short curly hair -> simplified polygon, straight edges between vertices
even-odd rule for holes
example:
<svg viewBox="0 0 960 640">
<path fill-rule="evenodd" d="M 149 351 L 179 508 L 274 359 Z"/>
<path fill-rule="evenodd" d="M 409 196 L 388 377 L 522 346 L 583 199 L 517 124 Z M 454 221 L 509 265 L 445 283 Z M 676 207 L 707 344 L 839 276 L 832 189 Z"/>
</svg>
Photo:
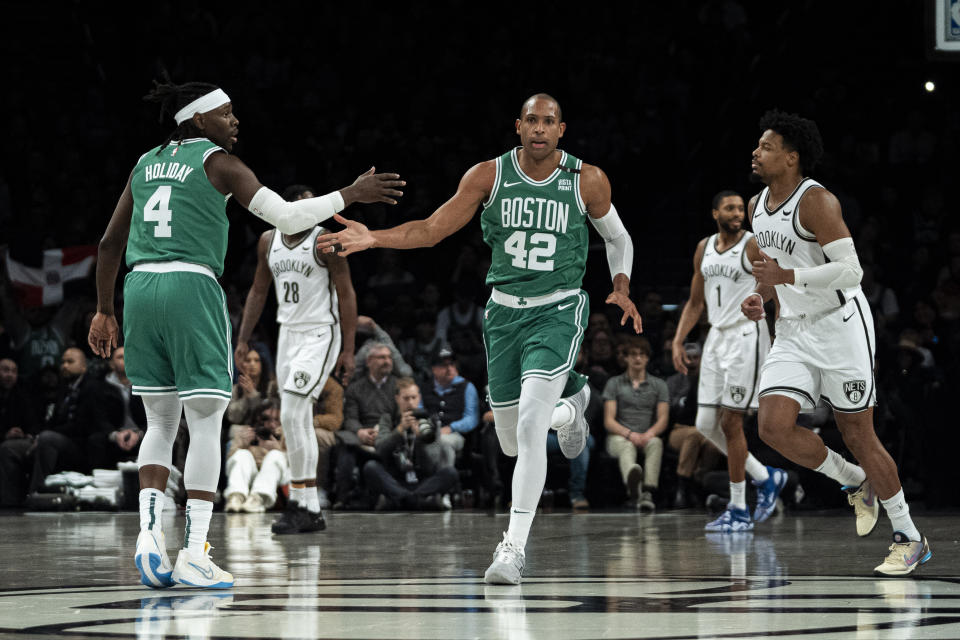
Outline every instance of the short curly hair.
<svg viewBox="0 0 960 640">
<path fill-rule="evenodd" d="M 782 136 L 785 146 L 799 153 L 801 173 L 807 174 L 813 171 L 823 156 L 823 143 L 818 127 L 814 121 L 804 118 L 796 114 L 788 113 L 774 109 L 766 112 L 761 118 L 759 124 L 761 131 L 771 130 Z"/>
</svg>

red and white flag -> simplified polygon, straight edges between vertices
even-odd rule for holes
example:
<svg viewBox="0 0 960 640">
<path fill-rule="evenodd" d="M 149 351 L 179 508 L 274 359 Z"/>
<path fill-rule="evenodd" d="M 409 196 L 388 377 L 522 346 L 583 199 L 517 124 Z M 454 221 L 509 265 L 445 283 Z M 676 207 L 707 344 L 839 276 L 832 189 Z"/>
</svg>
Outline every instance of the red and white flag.
<svg viewBox="0 0 960 640">
<path fill-rule="evenodd" d="M 10 280 L 17 292 L 20 304 L 24 307 L 33 307 L 59 304 L 63 300 L 64 294 L 63 286 L 66 282 L 87 277 L 94 263 L 97 252 L 97 245 L 83 245 L 77 246 L 44 250 L 39 266 L 31 266 L 13 259 L 8 253 L 6 257 L 6 267 Z"/>
</svg>

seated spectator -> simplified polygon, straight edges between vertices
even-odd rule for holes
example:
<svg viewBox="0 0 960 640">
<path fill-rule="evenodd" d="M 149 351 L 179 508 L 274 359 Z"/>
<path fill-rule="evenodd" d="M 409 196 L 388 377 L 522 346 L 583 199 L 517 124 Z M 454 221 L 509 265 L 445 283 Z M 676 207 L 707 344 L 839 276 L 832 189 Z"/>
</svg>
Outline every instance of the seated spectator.
<svg viewBox="0 0 960 640">
<path fill-rule="evenodd" d="M 393 373 L 393 360 L 390 348 L 381 342 L 369 345 L 364 362 L 364 376 L 359 379 L 355 377 L 347 388 L 344 399 L 344 417 L 343 428 L 336 432 L 337 443 L 334 454 L 335 462 L 335 486 L 336 498 L 335 509 L 348 507 L 367 508 L 366 500 L 358 488 L 356 476 L 363 464 L 376 457 L 375 445 L 383 423 L 388 424 L 382 435 L 386 436 L 396 409 L 396 377 Z"/>
<path fill-rule="evenodd" d="M 478 406 L 479 402 L 478 394 L 475 386 L 458 374 L 455 354 L 448 348 L 441 348 L 433 354 L 431 361 L 432 381 L 422 395 L 424 408 L 431 418 L 436 420 L 442 426 L 437 437 L 436 462 L 439 466 L 455 466 L 455 461 L 464 449 L 465 436 L 476 428 L 479 422 Z"/>
<path fill-rule="evenodd" d="M 124 347 L 120 346 L 113 351 L 109 360 L 110 371 L 104 379 L 117 393 L 123 404 L 123 419 L 119 428 L 108 433 L 95 433 L 90 436 L 87 443 L 90 461 L 93 467 L 110 469 L 115 468 L 118 462 L 136 460 L 139 449 L 139 445 L 146 428 L 146 419 L 144 406 L 140 395 L 132 395 L 132 384 L 125 374 Z"/>
<path fill-rule="evenodd" d="M 723 454 L 696 429 L 697 402 L 699 371 L 702 348 L 698 343 L 691 342 L 683 345 L 687 358 L 687 374 L 677 372 L 666 380 L 669 393 L 672 426 L 668 439 L 668 446 L 679 454 L 676 472 L 679 481 L 673 507 L 682 508 L 702 502 L 698 494 L 700 487 L 697 481 L 702 479 L 704 472 L 714 469 L 723 458 Z"/>
<path fill-rule="evenodd" d="M 596 369 L 608 376 L 614 376 L 622 371 L 617 362 L 616 351 L 612 336 L 605 331 L 597 330 L 592 337 L 587 348 L 588 367 L 591 371 Z M 593 375 L 588 374 L 592 379 Z"/>
<path fill-rule="evenodd" d="M 36 416 L 31 398 L 23 384 L 19 381 L 17 364 L 12 359 L 4 358 L 0 360 L 0 506 L 14 506 L 19 504 L 24 493 L 22 473 L 16 473 L 19 469 L 15 461 L 24 458 L 27 452 L 34 444 L 36 436 L 39 431 L 39 421 Z"/>
<path fill-rule="evenodd" d="M 644 337 L 630 336 L 627 353 L 627 372 L 610 378 L 604 390 L 604 424 L 607 431 L 606 448 L 610 455 L 617 458 L 622 477 L 627 489 L 628 498 L 644 511 L 652 511 L 656 508 L 652 495 L 658 488 L 663 446 L 660 436 L 667 428 L 669 414 L 669 394 L 665 381 L 646 373 L 652 350 L 649 343 Z M 638 453 L 641 449 L 644 457 L 643 466 L 637 463 Z"/>
<path fill-rule="evenodd" d="M 330 508 L 329 495 L 331 491 L 331 453 L 336 441 L 336 432 L 342 427 L 344 420 L 344 389 L 333 376 L 329 376 L 325 385 L 314 407 L 314 428 L 318 444 L 317 485 L 319 501 L 322 509 Z"/>
<path fill-rule="evenodd" d="M 404 359 L 411 365 L 415 379 L 425 384 L 431 379 L 431 358 L 444 344 L 435 332 L 435 316 L 425 311 L 421 310 L 415 323 L 414 336 L 402 341 L 400 348 Z"/>
<path fill-rule="evenodd" d="M 274 373 L 269 370 L 264 370 L 263 365 L 266 359 L 254 344 L 248 352 L 244 362 L 243 371 L 239 373 L 237 383 L 233 385 L 232 397 L 225 414 L 227 422 L 232 425 L 243 424 L 248 425 L 255 421 L 257 412 L 264 401 L 276 397 L 278 393 Z"/>
<path fill-rule="evenodd" d="M 417 411 L 421 404 L 420 390 L 413 378 L 402 378 L 396 382 L 396 408 L 389 423 L 383 425 L 384 435 L 378 438 L 377 446 L 378 458 L 367 461 L 363 468 L 363 474 L 371 493 L 378 497 L 378 508 L 395 508 L 416 510 L 445 508 L 442 496 L 450 492 L 458 481 L 457 471 L 452 467 L 438 467 L 427 453 L 426 447 L 437 435 L 434 430 L 437 426 Z"/>
<path fill-rule="evenodd" d="M 63 383 L 51 415 L 38 435 L 34 446 L 16 456 L 5 456 L 0 460 L 3 470 L 0 476 L 21 481 L 27 469 L 32 467 L 28 494 L 43 492 L 45 478 L 54 472 L 65 471 L 89 472 L 91 468 L 87 458 L 86 443 L 91 434 L 113 432 L 122 425 L 122 400 L 104 381 L 96 379 L 87 372 L 87 362 L 83 351 L 77 348 L 67 348 L 62 355 L 61 376 Z M 24 496 L 19 495 L 16 501 L 21 502 Z"/>
<path fill-rule="evenodd" d="M 257 513 L 272 508 L 277 500 L 277 488 L 289 482 L 289 467 L 279 417 L 279 405 L 267 399 L 263 405 L 253 425 L 231 425 L 230 430 L 230 444 L 226 464 L 227 484 L 224 494 L 226 499 L 225 512 Z"/>
<path fill-rule="evenodd" d="M 406 362 L 387 331 L 382 328 L 369 316 L 358 316 L 356 332 L 372 336 L 364 342 L 355 355 L 356 367 L 352 380 L 358 380 L 367 376 L 367 357 L 372 347 L 386 346 L 390 353 L 393 374 L 399 377 L 405 377 L 414 375 L 412 368 Z"/>
</svg>

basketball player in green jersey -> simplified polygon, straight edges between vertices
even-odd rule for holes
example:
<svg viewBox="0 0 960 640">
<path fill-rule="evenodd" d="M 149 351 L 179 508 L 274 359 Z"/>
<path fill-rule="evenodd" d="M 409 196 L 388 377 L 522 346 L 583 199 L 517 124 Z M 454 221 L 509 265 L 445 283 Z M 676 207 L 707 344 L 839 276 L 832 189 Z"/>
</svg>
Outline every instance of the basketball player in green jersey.
<svg viewBox="0 0 960 640">
<path fill-rule="evenodd" d="M 484 578 L 487 583 L 520 583 L 527 539 L 546 476 L 546 440 L 549 427 L 557 428 L 560 447 L 568 459 L 578 456 L 585 444 L 588 429 L 582 415 L 590 394 L 584 378 L 572 372 L 589 312 L 587 295 L 580 288 L 585 269 L 588 242 L 588 218 L 605 240 L 614 291 L 605 300 L 622 308 L 621 326 L 631 319 L 636 333 L 641 331 L 641 318 L 628 294 L 633 252 L 632 243 L 612 204 L 610 184 L 604 172 L 556 148 L 565 130 L 559 103 L 547 94 L 536 94 L 525 102 L 515 126 L 522 146 L 471 168 L 462 178 L 457 193 L 425 220 L 412 221 L 390 229 L 370 231 L 364 225 L 336 216 L 347 229 L 318 238 L 319 248 L 344 255 L 374 247 L 407 248 L 431 246 L 464 226 L 482 205 L 481 222 L 485 242 L 492 248 L 492 259 L 486 282 L 494 288 L 485 310 L 484 333 L 489 379 L 489 397 L 501 446 L 506 454 L 518 457 L 513 479 L 513 502 L 509 527 Z"/>
<path fill-rule="evenodd" d="M 94 353 L 106 358 L 118 344 L 118 325 L 114 313 L 113 294 L 123 248 L 130 271 L 124 282 L 124 330 L 127 372 L 135 392 L 143 397 L 149 426 L 139 451 L 141 529 L 134 558 L 143 584 L 157 589 L 178 583 L 211 588 L 233 587 L 233 576 L 211 562 L 206 540 L 220 469 L 220 428 L 231 390 L 232 374 L 230 326 L 225 297 L 216 279 L 222 275 L 227 239 L 226 201 L 231 195 L 243 206 L 289 235 L 308 229 L 354 202 L 386 202 L 394 205 L 403 183 L 396 174 L 364 173 L 353 185 L 321 197 L 289 203 L 262 184 L 244 163 L 230 153 L 237 140 L 239 123 L 226 93 L 214 85 L 200 83 L 160 84 L 144 99 L 161 104 L 161 113 L 173 116 L 178 126 L 163 144 L 143 154 L 133 169 L 101 241 L 97 271 L 98 307 L 87 339 Z M 168 558 L 159 517 L 182 409 L 191 437 L 183 475 L 188 496 L 184 545 L 173 568 Z"/>
</svg>

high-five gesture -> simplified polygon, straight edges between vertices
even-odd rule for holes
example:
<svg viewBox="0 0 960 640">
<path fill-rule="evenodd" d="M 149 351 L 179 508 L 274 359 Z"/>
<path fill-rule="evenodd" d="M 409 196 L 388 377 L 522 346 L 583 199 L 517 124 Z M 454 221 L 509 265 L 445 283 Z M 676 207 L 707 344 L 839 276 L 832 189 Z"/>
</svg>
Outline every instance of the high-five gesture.
<svg viewBox="0 0 960 640">
<path fill-rule="evenodd" d="M 361 223 L 347 219 L 336 213 L 332 218 L 345 226 L 344 230 L 333 233 L 321 234 L 317 239 L 317 249 L 322 253 L 331 253 L 341 256 L 346 256 L 372 247 L 374 243 L 374 238 L 369 229 Z"/>
<path fill-rule="evenodd" d="M 399 173 L 375 173 L 375 167 L 371 167 L 368 171 L 360 175 L 352 185 L 341 190 L 341 194 L 346 205 L 355 202 L 365 203 L 382 202 L 389 204 L 397 204 L 396 198 L 402 197 L 403 193 L 399 188 L 405 186 L 406 182 L 400 179 Z"/>
</svg>

